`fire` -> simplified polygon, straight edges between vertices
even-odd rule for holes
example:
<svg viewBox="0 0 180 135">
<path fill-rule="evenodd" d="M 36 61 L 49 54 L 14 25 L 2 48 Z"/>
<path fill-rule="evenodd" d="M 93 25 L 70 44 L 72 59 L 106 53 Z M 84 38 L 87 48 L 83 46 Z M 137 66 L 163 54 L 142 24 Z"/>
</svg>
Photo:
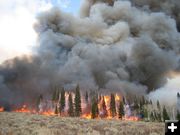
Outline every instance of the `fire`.
<svg viewBox="0 0 180 135">
<path fill-rule="evenodd" d="M 80 117 L 87 119 L 91 119 L 91 114 L 84 114 Z"/>
<path fill-rule="evenodd" d="M 127 117 L 123 117 L 123 120 L 128 121 L 138 121 L 140 119 L 138 117 L 134 116 L 131 116 Z"/>
<path fill-rule="evenodd" d="M 26 105 L 23 105 L 22 108 L 14 110 L 14 112 L 29 113 L 33 112 L 29 109 L 28 109 Z"/>
<path fill-rule="evenodd" d="M 120 96 L 116 94 L 115 97 L 116 102 L 121 100 L 121 97 Z"/>
<path fill-rule="evenodd" d="M 0 112 L 3 112 L 4 110 L 4 108 L 2 107 L 0 107 Z"/>
<path fill-rule="evenodd" d="M 39 114 L 49 116 L 55 115 L 55 113 L 53 111 L 49 110 L 48 110 L 41 112 L 40 113 L 33 109 L 30 109 L 26 106 L 28 105 L 23 105 L 22 107 L 13 111 L 13 112 L 26 113 Z"/>
<path fill-rule="evenodd" d="M 106 105 L 110 103 L 110 96 L 106 95 L 105 97 L 104 95 L 104 98 Z"/>
<path fill-rule="evenodd" d="M 43 111 L 45 112 L 40 113 L 41 115 L 52 116 L 56 115 L 53 111 L 49 110 L 47 111 Z"/>
<path fill-rule="evenodd" d="M 60 115 L 61 117 L 68 116 L 69 116 L 67 110 L 68 112 L 68 101 L 69 93 L 65 93 L 65 99 L 66 103 L 65 107 L 64 112 L 60 114 L 56 112 L 55 111 L 55 105 L 57 108 L 59 100 L 58 102 L 52 102 L 49 100 L 42 100 L 38 107 L 40 108 L 37 110 L 33 109 L 29 107 L 25 104 L 21 107 L 17 109 L 13 110 L 13 112 L 24 113 L 36 114 L 48 116 L 56 116 Z M 98 113 L 96 117 L 96 119 L 114 119 L 119 120 L 118 112 L 118 108 L 119 104 L 122 99 L 120 95 L 116 94 L 114 96 L 115 99 L 116 113 L 114 117 L 111 115 L 110 110 L 111 95 L 108 95 L 100 96 L 97 103 L 98 107 Z M 91 103 L 81 99 L 82 113 L 81 118 L 90 119 L 92 119 L 91 110 Z M 125 115 L 122 119 L 122 120 L 129 121 L 138 121 L 139 119 L 138 117 L 134 116 L 127 116 Z M 0 107 L 0 112 L 4 111 L 4 107 Z"/>
</svg>

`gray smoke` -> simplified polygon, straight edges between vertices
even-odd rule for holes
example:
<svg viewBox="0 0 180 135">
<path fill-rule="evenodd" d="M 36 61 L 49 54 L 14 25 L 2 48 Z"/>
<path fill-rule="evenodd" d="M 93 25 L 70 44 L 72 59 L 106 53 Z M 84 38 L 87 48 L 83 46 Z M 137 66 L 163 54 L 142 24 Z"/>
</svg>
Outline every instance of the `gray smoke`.
<svg viewBox="0 0 180 135">
<path fill-rule="evenodd" d="M 73 89 L 78 83 L 82 89 L 90 90 L 105 89 L 109 91 L 115 91 L 125 94 L 129 93 L 139 95 L 144 95 L 156 88 L 162 87 L 166 82 L 168 72 L 176 70 L 180 67 L 179 63 L 180 43 L 180 35 L 177 29 L 176 21 L 171 14 L 167 15 L 161 8 L 158 12 L 153 12 L 149 7 L 149 10 L 145 10 L 128 1 L 107 1 L 107 3 L 100 1 L 94 1 L 88 0 L 84 2 L 82 9 L 85 14 L 80 17 L 76 17 L 64 12 L 57 8 L 53 8 L 50 10 L 39 14 L 37 18 L 37 22 L 34 27 L 39 37 L 35 54 L 29 57 L 16 58 L 7 61 L 2 64 L 0 68 L 0 105 L 2 97 L 6 97 L 6 102 L 19 98 L 19 102 L 24 102 L 28 99 L 34 99 L 32 98 L 23 98 L 26 97 L 35 97 L 40 94 L 47 94 L 52 92 L 52 87 L 57 86 L 63 86 L 67 89 Z"/>
</svg>

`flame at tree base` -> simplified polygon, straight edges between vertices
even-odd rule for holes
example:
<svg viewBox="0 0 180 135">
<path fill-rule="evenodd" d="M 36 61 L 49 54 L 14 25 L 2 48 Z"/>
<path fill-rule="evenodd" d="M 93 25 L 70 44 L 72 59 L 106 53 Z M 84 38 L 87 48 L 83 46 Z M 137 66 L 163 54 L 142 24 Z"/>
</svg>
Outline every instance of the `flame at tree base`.
<svg viewBox="0 0 180 135">
<path fill-rule="evenodd" d="M 4 108 L 2 107 L 0 107 L 0 112 L 3 112 L 4 110 Z"/>
<path fill-rule="evenodd" d="M 111 96 L 109 95 L 100 96 L 95 100 L 96 102 L 97 111 L 92 116 L 92 111 L 93 105 L 89 101 L 85 101 L 82 97 L 81 101 L 82 113 L 80 117 L 80 118 L 91 119 L 95 119 L 114 120 L 119 120 L 132 121 L 136 121 L 140 120 L 139 117 L 127 115 L 126 114 L 121 118 L 119 118 L 118 111 L 120 103 L 121 101 L 122 103 L 122 97 L 117 94 L 114 95 L 114 106 L 115 112 L 111 114 L 111 110 L 110 105 L 111 107 L 112 93 Z M 69 102 L 68 101 L 69 93 L 65 93 L 65 101 L 67 102 L 62 112 L 58 112 L 60 111 L 60 106 L 59 101 L 43 100 L 41 96 L 40 101 L 36 109 L 32 108 L 27 106 L 27 104 L 22 105 L 20 108 L 12 110 L 12 112 L 22 113 L 35 114 L 43 115 L 48 116 L 54 116 L 67 117 L 69 116 L 68 111 L 69 107 L 67 106 Z M 128 111 L 129 105 L 122 105 L 124 106 L 120 108 L 123 108 L 125 112 Z M 3 112 L 5 108 L 1 107 L 0 107 L 0 112 Z"/>
<path fill-rule="evenodd" d="M 36 110 L 30 109 L 26 106 L 28 105 L 23 105 L 21 108 L 13 110 L 12 112 L 23 113 L 36 114 L 48 116 L 59 116 L 58 114 L 55 114 L 54 111 L 50 110 L 45 111 L 41 112 L 37 112 Z M 140 120 L 139 117 L 133 116 L 126 117 L 128 116 L 126 116 L 121 119 L 119 119 L 116 115 L 115 117 L 109 116 L 105 117 L 98 117 L 94 119 L 112 120 L 116 120 L 131 121 L 138 121 Z M 90 112 L 89 114 L 83 114 L 79 117 L 81 118 L 88 119 L 92 119 Z M 4 112 L 4 108 L 2 107 L 0 107 L 0 112 Z M 60 118 L 61 117 L 64 117 L 64 115 L 62 116 L 60 114 Z"/>
</svg>

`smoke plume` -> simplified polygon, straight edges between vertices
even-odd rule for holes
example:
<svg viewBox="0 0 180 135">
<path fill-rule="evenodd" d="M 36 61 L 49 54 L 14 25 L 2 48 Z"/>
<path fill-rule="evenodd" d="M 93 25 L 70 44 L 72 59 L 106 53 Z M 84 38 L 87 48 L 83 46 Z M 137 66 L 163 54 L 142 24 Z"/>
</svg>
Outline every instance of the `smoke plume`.
<svg viewBox="0 0 180 135">
<path fill-rule="evenodd" d="M 163 8 L 160 4 L 161 1 L 146 0 L 146 2 L 132 1 L 111 1 L 85 0 L 82 5 L 81 10 L 81 18 L 64 12 L 57 8 L 53 8 L 48 11 L 40 13 L 37 17 L 37 22 L 34 26 L 35 30 L 38 34 L 37 48 L 32 56 L 27 56 L 15 58 L 7 61 L 2 64 L 0 68 L 0 102 L 13 104 L 14 100 L 20 102 L 24 102 L 31 97 L 31 99 L 39 94 L 46 94 L 51 93 L 53 86 L 63 86 L 68 89 L 74 88 L 78 83 L 82 89 L 94 90 L 101 89 L 118 92 L 125 94 L 129 93 L 139 95 L 145 95 L 154 89 L 164 86 L 167 81 L 167 72 L 178 70 L 180 66 L 179 62 L 180 44 L 180 35 L 177 29 L 178 25 L 178 15 L 171 11 L 176 7 L 168 7 L 168 3 L 164 2 L 167 7 Z M 172 4 L 176 3 L 179 0 L 175 0 Z M 148 7 L 145 8 L 146 3 Z"/>
</svg>

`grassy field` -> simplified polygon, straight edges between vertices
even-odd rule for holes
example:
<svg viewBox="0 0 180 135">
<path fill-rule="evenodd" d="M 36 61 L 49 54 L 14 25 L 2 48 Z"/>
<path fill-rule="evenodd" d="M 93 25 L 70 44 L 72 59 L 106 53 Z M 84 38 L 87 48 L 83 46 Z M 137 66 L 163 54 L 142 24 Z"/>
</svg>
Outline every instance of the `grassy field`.
<svg viewBox="0 0 180 135">
<path fill-rule="evenodd" d="M 122 121 L 118 120 L 90 120 L 79 118 L 71 118 L 63 117 L 51 116 L 47 116 L 19 113 L 15 113 L 1 112 L 0 115 L 0 135 L 164 135 L 164 124 L 162 123 L 139 122 Z"/>
</svg>

